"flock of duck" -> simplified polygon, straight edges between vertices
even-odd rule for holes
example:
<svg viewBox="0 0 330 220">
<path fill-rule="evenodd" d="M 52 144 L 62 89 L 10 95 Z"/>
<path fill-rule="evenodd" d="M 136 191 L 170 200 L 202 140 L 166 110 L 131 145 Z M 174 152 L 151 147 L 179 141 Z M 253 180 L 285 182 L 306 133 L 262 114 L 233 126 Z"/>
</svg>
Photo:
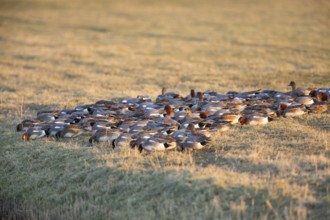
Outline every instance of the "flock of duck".
<svg viewBox="0 0 330 220">
<path fill-rule="evenodd" d="M 295 117 L 310 113 L 322 113 L 327 111 L 330 103 L 330 88 L 307 88 L 297 87 L 293 80 L 289 85 L 293 89 L 289 92 L 283 92 L 272 90 L 260 90 L 244 92 L 238 92 L 230 91 L 225 94 L 221 94 L 212 91 L 196 92 L 192 88 L 189 95 L 184 96 L 171 92 L 166 92 L 165 87 L 154 103 L 149 96 L 137 96 L 137 98 L 124 98 L 116 102 L 101 100 L 93 104 L 79 105 L 72 109 L 66 109 L 50 111 L 39 111 L 35 119 L 24 120 L 16 126 L 17 132 L 24 132 L 22 137 L 24 141 L 32 140 L 45 137 L 52 137 L 57 140 L 78 137 L 84 134 L 90 135 L 89 143 L 91 147 L 100 142 L 105 142 L 112 148 L 128 147 L 137 148 L 141 151 L 162 151 L 174 149 L 181 150 L 198 150 L 209 144 L 211 140 L 212 133 L 225 131 L 236 125 L 264 125 L 279 117 Z"/>
</svg>

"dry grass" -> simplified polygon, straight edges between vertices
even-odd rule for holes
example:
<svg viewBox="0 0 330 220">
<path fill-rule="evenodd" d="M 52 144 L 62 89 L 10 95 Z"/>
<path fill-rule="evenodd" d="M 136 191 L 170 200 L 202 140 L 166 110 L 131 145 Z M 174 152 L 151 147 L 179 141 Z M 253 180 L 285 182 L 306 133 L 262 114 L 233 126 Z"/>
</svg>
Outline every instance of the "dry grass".
<svg viewBox="0 0 330 220">
<path fill-rule="evenodd" d="M 281 119 L 263 127 L 236 127 L 228 132 L 216 134 L 213 138 L 214 146 L 200 152 L 189 154 L 174 152 L 151 154 L 140 154 L 133 150 L 123 149 L 112 151 L 103 146 L 91 149 L 87 147 L 88 136 L 60 143 L 45 139 L 24 143 L 13 128 L 22 119 L 34 117 L 38 110 L 57 109 L 95 102 L 99 100 L 147 94 L 155 98 L 163 86 L 182 94 L 188 94 L 191 87 L 199 91 L 212 90 L 220 92 L 231 90 L 269 89 L 288 90 L 287 83 L 294 79 L 299 85 L 313 87 L 330 87 L 330 34 L 329 23 L 330 5 L 328 1 L 202 1 L 168 1 L 158 2 L 143 0 L 131 2 L 107 1 L 48 1 L 34 0 L 30 1 L 1 1 L 0 6 L 0 144 L 0 216 L 4 219 L 156 219 L 215 219 L 327 219 L 330 214 L 330 112 L 320 115 L 309 115 L 294 119 Z"/>
</svg>

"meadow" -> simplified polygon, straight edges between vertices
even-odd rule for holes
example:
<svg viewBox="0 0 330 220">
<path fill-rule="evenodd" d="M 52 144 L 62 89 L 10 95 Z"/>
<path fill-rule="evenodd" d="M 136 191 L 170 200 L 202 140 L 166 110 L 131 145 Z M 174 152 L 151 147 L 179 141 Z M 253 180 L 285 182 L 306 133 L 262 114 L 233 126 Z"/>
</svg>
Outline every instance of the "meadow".
<svg viewBox="0 0 330 220">
<path fill-rule="evenodd" d="M 325 0 L 262 1 L 258 0 L 157 1 L 145 0 L 123 1 L 41 0 L 17 1 L 1 0 L 0 6 L 0 219 L 330 219 L 330 113 L 310 114 L 295 118 L 281 118 L 263 126 L 235 126 L 227 132 L 216 132 L 212 138 L 212 146 L 197 152 L 185 153 L 176 151 L 156 153 L 142 153 L 130 148 L 112 150 L 101 144 L 89 148 L 87 135 L 68 140 L 58 141 L 46 138 L 23 143 L 21 133 L 16 133 L 15 126 L 24 119 L 34 118 L 39 110 L 73 108 L 77 105 L 94 103 L 99 100 L 113 100 L 140 95 L 150 95 L 154 101 L 163 86 L 173 92 L 188 95 L 192 88 L 198 91 L 216 91 L 220 93 L 266 89 L 290 91 L 289 82 L 294 79 L 299 86 L 314 87 L 330 87 L 330 2 Z"/>
</svg>

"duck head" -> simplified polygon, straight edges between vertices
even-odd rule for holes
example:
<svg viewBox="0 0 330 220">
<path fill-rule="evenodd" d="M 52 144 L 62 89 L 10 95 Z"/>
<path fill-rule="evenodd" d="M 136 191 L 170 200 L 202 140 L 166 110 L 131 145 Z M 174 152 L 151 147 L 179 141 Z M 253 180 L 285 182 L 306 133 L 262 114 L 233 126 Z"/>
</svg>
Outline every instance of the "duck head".
<svg viewBox="0 0 330 220">
<path fill-rule="evenodd" d="M 205 119 L 209 116 L 208 115 L 206 112 L 200 112 L 200 118 Z"/>
<path fill-rule="evenodd" d="M 281 117 L 279 116 L 283 115 L 284 110 L 289 106 L 285 103 L 281 103 L 279 106 L 277 111 L 276 112 L 277 117 Z"/>
<path fill-rule="evenodd" d="M 192 116 L 192 112 L 190 108 L 186 108 L 185 110 L 188 117 L 191 117 Z"/>
<path fill-rule="evenodd" d="M 174 112 L 171 106 L 170 105 L 166 105 L 164 108 L 166 112 L 167 113 L 165 114 L 170 116 L 173 112 L 174 114 Z"/>
<path fill-rule="evenodd" d="M 281 103 L 283 104 L 280 104 L 279 108 L 282 112 L 284 110 L 289 106 L 285 103 Z"/>
<path fill-rule="evenodd" d="M 138 151 L 141 153 L 143 150 L 142 144 L 141 143 L 138 147 Z"/>
<path fill-rule="evenodd" d="M 162 94 L 163 96 L 166 92 L 166 88 L 164 86 L 162 89 Z"/>
<path fill-rule="evenodd" d="M 202 92 L 197 92 L 197 95 L 199 99 L 199 101 L 203 101 L 204 97 L 204 96 Z"/>
<path fill-rule="evenodd" d="M 247 123 L 247 118 L 245 117 L 241 117 L 239 120 L 240 124 L 243 125 Z"/>
<path fill-rule="evenodd" d="M 291 86 L 294 91 L 296 89 L 296 85 L 295 81 L 291 81 L 288 85 L 289 86 Z"/>
<path fill-rule="evenodd" d="M 193 99 L 195 96 L 196 96 L 194 88 L 193 90 L 192 88 L 190 94 Z"/>
<path fill-rule="evenodd" d="M 29 137 L 28 133 L 24 133 L 22 137 L 23 141 L 29 141 Z"/>
<path fill-rule="evenodd" d="M 23 131 L 23 126 L 21 122 L 20 125 L 19 123 L 16 127 L 16 131 L 18 131 L 16 132 Z"/>
<path fill-rule="evenodd" d="M 318 92 L 320 93 L 317 93 L 316 97 L 317 101 L 326 101 L 328 99 L 327 94 L 323 92 Z"/>
</svg>

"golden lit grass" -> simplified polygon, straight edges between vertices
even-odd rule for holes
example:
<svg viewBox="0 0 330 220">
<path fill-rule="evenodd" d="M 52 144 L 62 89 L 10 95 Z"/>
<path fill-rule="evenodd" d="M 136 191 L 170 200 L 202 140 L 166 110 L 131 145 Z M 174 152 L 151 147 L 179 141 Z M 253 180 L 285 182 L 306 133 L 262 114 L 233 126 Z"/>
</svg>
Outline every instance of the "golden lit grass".
<svg viewBox="0 0 330 220">
<path fill-rule="evenodd" d="M 172 91 L 186 95 L 192 87 L 198 91 L 213 90 L 224 93 L 229 90 L 272 89 L 288 91 L 287 83 L 294 79 L 300 86 L 319 87 L 330 87 L 330 59 L 329 18 L 330 6 L 327 1 L 235 1 L 207 1 L 202 3 L 195 1 L 174 1 L 158 2 L 142 1 L 127 2 L 35 1 L 2 1 L 0 9 L 0 134 L 0 187 L 0 216 L 5 218 L 48 219 L 102 219 L 107 218 L 160 219 L 265 219 L 325 219 L 329 216 L 330 196 L 330 151 L 330 117 L 329 112 L 321 115 L 307 115 L 300 118 L 277 120 L 264 127 L 237 126 L 225 133 L 216 133 L 213 137 L 213 145 L 203 151 L 192 153 L 171 152 L 150 154 L 139 154 L 136 150 L 122 149 L 110 150 L 104 145 L 88 148 L 88 136 L 61 142 L 45 139 L 24 143 L 14 129 L 16 124 L 23 119 L 35 117 L 37 110 L 69 108 L 81 104 L 93 103 L 101 99 L 109 99 L 146 94 L 155 99 L 163 85 Z"/>
</svg>

